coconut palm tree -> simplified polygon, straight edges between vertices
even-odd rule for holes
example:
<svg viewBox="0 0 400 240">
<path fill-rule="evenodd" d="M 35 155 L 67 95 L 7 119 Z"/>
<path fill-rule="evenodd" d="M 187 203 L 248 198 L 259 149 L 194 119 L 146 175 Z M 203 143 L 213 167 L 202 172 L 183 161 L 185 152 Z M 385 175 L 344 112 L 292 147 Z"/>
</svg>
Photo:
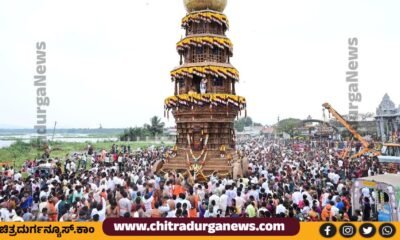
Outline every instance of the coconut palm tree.
<svg viewBox="0 0 400 240">
<path fill-rule="evenodd" d="M 151 135 L 152 136 L 156 136 L 158 134 L 162 134 L 164 129 L 165 123 L 161 122 L 161 119 L 159 117 L 155 116 L 150 119 L 150 124 L 145 124 L 145 127 Z"/>
</svg>

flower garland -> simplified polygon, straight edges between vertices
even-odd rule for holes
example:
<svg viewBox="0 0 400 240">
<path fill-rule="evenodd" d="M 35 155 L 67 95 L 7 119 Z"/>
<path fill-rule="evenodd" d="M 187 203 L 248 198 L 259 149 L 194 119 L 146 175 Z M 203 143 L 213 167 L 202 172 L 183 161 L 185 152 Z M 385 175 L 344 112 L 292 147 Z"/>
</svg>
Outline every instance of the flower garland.
<svg viewBox="0 0 400 240">
<path fill-rule="evenodd" d="M 190 154 L 186 153 L 186 159 L 188 167 L 190 168 L 194 165 L 199 165 L 203 167 L 205 163 L 207 156 L 208 152 L 206 152 L 204 156 L 203 161 L 199 164 L 196 162 L 192 164 L 191 163 L 190 158 L 189 160 L 189 155 Z"/>
<path fill-rule="evenodd" d="M 205 156 L 203 160 L 203 164 L 205 162 L 207 154 L 207 147 L 206 149 L 207 145 L 209 136 L 207 133 L 205 140 L 203 149 L 198 157 L 195 156 L 193 152 L 192 148 L 190 148 L 190 154 L 195 163 L 197 163 L 205 153 Z M 187 134 L 187 139 L 189 147 L 191 144 L 191 142 L 189 134 Z"/>
<path fill-rule="evenodd" d="M 183 39 L 177 43 L 177 50 L 182 52 L 185 48 L 189 48 L 191 46 L 202 46 L 206 45 L 210 47 L 211 48 L 217 47 L 223 49 L 227 47 L 232 54 L 233 49 L 233 45 L 231 41 L 227 38 L 215 36 L 202 36 L 200 37 L 187 37 Z"/>
<path fill-rule="evenodd" d="M 200 12 L 194 12 L 189 14 L 182 19 L 182 27 L 186 28 L 190 23 L 194 22 L 199 23 L 200 21 L 209 22 L 215 22 L 221 25 L 224 25 L 228 30 L 229 26 L 229 22 L 227 17 L 223 14 L 218 12 L 210 11 L 202 11 Z"/>
<path fill-rule="evenodd" d="M 189 107 L 198 106 L 203 107 L 207 105 L 211 108 L 214 106 L 231 106 L 239 110 L 244 110 L 246 107 L 246 99 L 240 96 L 228 94 L 211 94 L 183 94 L 169 97 L 165 101 L 165 111 L 169 111 L 170 109 L 182 107 Z"/>
<path fill-rule="evenodd" d="M 231 67 L 215 66 L 210 65 L 206 66 L 201 66 L 185 67 L 181 67 L 172 71 L 171 72 L 171 77 L 173 81 L 186 77 L 187 77 L 193 78 L 193 74 L 203 78 L 208 74 L 226 79 L 229 77 L 234 78 L 237 82 L 239 79 L 239 73 L 235 68 Z"/>
<path fill-rule="evenodd" d="M 191 165 L 190 165 L 188 170 L 194 172 L 194 176 L 193 177 L 195 181 L 197 177 L 197 176 L 201 176 L 203 179 L 207 179 L 208 178 L 204 175 L 203 170 L 203 165 L 195 164 Z M 190 175 L 190 172 L 189 173 Z"/>
<path fill-rule="evenodd" d="M 190 149 L 190 153 L 192 158 L 195 162 L 198 162 L 205 152 L 204 148 L 201 153 L 198 157 L 194 156 L 194 154 L 192 150 L 193 149 Z"/>
</svg>

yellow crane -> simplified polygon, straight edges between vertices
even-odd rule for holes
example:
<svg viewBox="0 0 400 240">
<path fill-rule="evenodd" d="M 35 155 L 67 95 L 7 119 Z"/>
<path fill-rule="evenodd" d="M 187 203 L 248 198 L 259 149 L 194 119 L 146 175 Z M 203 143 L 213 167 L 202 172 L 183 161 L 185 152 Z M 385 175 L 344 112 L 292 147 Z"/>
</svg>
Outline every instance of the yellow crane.
<svg viewBox="0 0 400 240">
<path fill-rule="evenodd" d="M 380 153 L 374 149 L 372 148 L 371 144 L 362 137 L 345 119 L 328 103 L 324 103 L 322 106 L 329 111 L 329 113 L 337 119 L 356 139 L 362 143 L 363 149 L 357 153 L 351 156 L 351 159 L 357 158 L 368 152 L 373 152 L 374 156 L 380 155 Z M 347 155 L 347 149 L 346 152 L 344 155 Z"/>
</svg>

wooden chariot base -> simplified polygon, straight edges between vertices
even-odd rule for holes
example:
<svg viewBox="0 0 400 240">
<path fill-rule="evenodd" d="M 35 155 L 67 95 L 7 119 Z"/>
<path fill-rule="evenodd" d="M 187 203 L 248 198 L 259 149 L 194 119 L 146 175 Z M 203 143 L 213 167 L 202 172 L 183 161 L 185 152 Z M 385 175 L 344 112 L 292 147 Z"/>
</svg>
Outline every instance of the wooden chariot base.
<svg viewBox="0 0 400 240">
<path fill-rule="evenodd" d="M 238 176 L 243 177 L 247 172 L 247 159 L 240 159 L 236 151 L 228 148 L 222 156 L 220 150 L 206 150 L 202 156 L 206 155 L 205 161 L 201 157 L 196 163 L 193 159 L 189 149 L 179 149 L 175 155 L 171 156 L 164 162 L 159 162 L 155 167 L 154 171 L 160 174 L 176 173 L 200 182 L 208 181 L 210 176 L 215 175 L 221 177 L 228 177 L 236 179 Z M 193 156 L 199 156 L 203 153 L 200 151 L 193 151 Z"/>
</svg>

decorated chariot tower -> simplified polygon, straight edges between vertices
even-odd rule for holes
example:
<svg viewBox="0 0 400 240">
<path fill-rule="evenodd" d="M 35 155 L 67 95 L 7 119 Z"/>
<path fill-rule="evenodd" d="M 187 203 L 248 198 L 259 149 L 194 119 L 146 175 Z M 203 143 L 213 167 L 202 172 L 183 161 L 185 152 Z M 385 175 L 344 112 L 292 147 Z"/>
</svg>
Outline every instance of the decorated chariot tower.
<svg viewBox="0 0 400 240">
<path fill-rule="evenodd" d="M 176 171 L 185 174 L 189 174 L 198 179 L 203 179 L 212 174 L 217 174 L 221 176 L 233 174 L 235 164 L 241 163 L 234 147 L 236 143 L 234 121 L 246 107 L 246 99 L 237 95 L 235 86 L 239 79 L 239 72 L 229 63 L 233 53 L 233 43 L 225 36 L 229 26 L 227 17 L 222 13 L 226 6 L 228 0 L 183 0 L 188 14 L 182 19 L 182 26 L 185 31 L 185 37 L 177 43 L 177 51 L 180 57 L 180 65 L 171 71 L 171 78 L 174 85 L 174 95 L 165 99 L 165 116 L 173 115 L 176 121 L 177 131 L 176 144 L 171 155 L 169 155 L 161 168 L 162 172 Z"/>
</svg>

